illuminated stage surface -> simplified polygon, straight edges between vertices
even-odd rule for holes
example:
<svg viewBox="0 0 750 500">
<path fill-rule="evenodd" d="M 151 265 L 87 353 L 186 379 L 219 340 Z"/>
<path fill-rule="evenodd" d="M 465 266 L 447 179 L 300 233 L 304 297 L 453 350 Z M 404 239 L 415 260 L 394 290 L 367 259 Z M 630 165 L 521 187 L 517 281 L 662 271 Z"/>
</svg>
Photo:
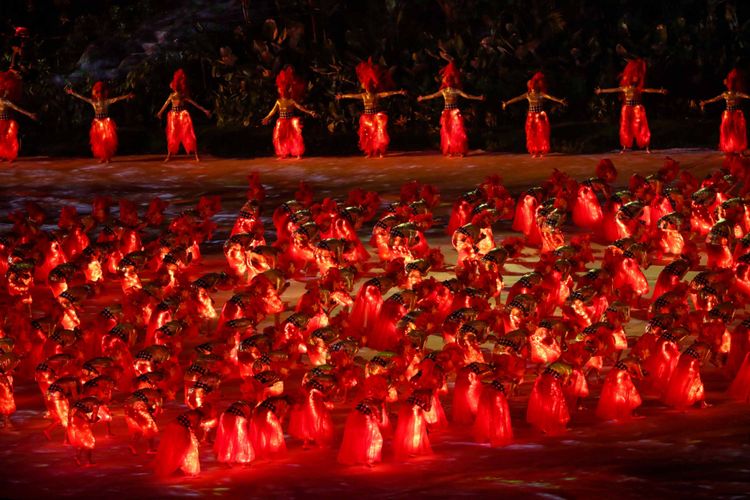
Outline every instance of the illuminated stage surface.
<svg viewBox="0 0 750 500">
<path fill-rule="evenodd" d="M 372 468 L 339 466 L 335 460 L 337 449 L 303 451 L 299 442 L 290 440 L 288 457 L 274 462 L 255 462 L 249 467 L 228 469 L 216 462 L 208 445 L 201 448 L 202 475 L 194 480 L 177 476 L 167 482 L 156 482 L 150 469 L 152 455 L 131 456 L 127 447 L 127 432 L 119 405 L 113 404 L 115 438 L 104 438 L 102 426 L 96 426 L 95 468 L 79 469 L 73 462 L 74 449 L 62 445 L 62 432 L 56 430 L 50 443 L 42 436 L 44 406 L 36 384 L 20 381 L 16 391 L 18 411 L 13 417 L 14 431 L 0 431 L 0 496 L 21 497 L 59 496 L 134 497 L 211 495 L 253 497 L 384 495 L 390 496 L 485 494 L 510 496 L 585 497 L 604 494 L 610 497 L 734 496 L 750 493 L 750 413 L 747 406 L 728 401 L 723 394 L 729 383 L 717 369 L 710 367 L 703 372 L 710 408 L 681 412 L 668 409 L 652 399 L 646 399 L 637 419 L 621 424 L 596 422 L 593 413 L 601 384 L 591 384 L 592 397 L 584 400 L 582 410 L 574 413 L 568 434 L 550 439 L 535 432 L 525 423 L 525 407 L 531 383 L 528 377 L 519 396 L 510 399 L 515 436 L 514 445 L 496 449 L 474 444 L 469 427 L 456 427 L 430 436 L 435 455 L 402 464 L 393 463 L 389 437 L 383 448 L 384 463 Z M 632 172 L 654 173 L 669 155 L 699 178 L 722 163 L 719 153 L 704 151 L 659 151 L 649 155 L 641 153 L 533 158 L 523 155 L 477 155 L 451 160 L 432 154 L 394 154 L 380 161 L 357 158 L 314 158 L 286 161 L 270 159 L 238 160 L 205 158 L 198 164 L 180 159 L 164 166 L 158 157 L 119 158 L 109 166 L 97 165 L 87 159 L 54 160 L 25 158 L 11 167 L 0 164 L 0 214 L 22 206 L 23 201 L 32 198 L 56 217 L 61 206 L 74 203 L 85 214 L 93 197 L 100 194 L 127 198 L 143 207 L 155 195 L 169 201 L 168 216 L 195 204 L 200 194 L 222 195 L 222 210 L 216 218 L 221 230 L 203 249 L 206 259 L 194 275 L 224 268 L 220 245 L 245 198 L 247 173 L 258 171 L 267 190 L 264 214 L 269 217 L 274 207 L 292 196 L 300 179 L 311 183 L 318 201 L 322 196 L 344 197 L 353 186 L 380 192 L 386 202 L 396 201 L 401 183 L 413 179 L 437 185 L 443 197 L 439 226 L 444 227 L 451 201 L 490 174 L 500 174 L 513 194 L 548 177 L 555 167 L 581 180 L 591 175 L 599 158 L 611 157 L 619 171 L 618 185 L 625 185 Z M 442 232 L 427 233 L 432 245 L 439 243 L 449 263 L 455 262 L 455 254 Z M 157 421 L 162 429 L 185 406 L 172 401 Z M 238 381 L 223 386 L 224 399 L 220 411 L 239 396 Z M 348 409 L 337 406 L 334 416 L 338 446 Z M 505 278 L 507 288 L 528 268 L 512 263 Z M 643 332 L 643 319 L 638 313 L 628 327 L 629 336 Z M 294 304 L 303 287 L 296 282 L 283 298 Z M 87 310 L 92 313 L 107 304 L 107 296 L 95 298 Z M 509 234 L 507 221 L 497 227 L 497 241 Z M 646 272 L 652 287 L 661 266 L 653 266 Z M 229 296 L 228 291 L 213 295 L 219 308 Z M 535 260 L 535 254 L 526 248 L 522 261 Z M 443 397 L 443 403 L 450 416 L 450 397 Z M 268 231 L 274 227 L 265 219 Z"/>
</svg>

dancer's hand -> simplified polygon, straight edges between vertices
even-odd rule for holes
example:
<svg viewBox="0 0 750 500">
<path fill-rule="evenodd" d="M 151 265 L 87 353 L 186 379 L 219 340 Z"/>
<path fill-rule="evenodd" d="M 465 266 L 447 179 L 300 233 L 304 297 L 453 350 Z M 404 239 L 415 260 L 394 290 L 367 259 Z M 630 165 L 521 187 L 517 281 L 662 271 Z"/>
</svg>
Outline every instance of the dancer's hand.
<svg viewBox="0 0 750 500">
<path fill-rule="evenodd" d="M 67 94 L 72 95 L 74 91 L 73 91 L 71 87 L 67 86 L 64 89 L 64 90 Z"/>
<path fill-rule="evenodd" d="M 562 106 L 567 107 L 568 103 L 567 104 L 567 99 L 562 99 L 560 103 Z"/>
<path fill-rule="evenodd" d="M 406 90 L 400 90 L 398 93 L 403 96 L 406 96 L 408 94 Z"/>
<path fill-rule="evenodd" d="M 260 122 L 264 125 L 267 125 L 269 123 L 270 119 L 269 118 L 265 118 Z"/>
<path fill-rule="evenodd" d="M 502 100 L 501 105 L 503 111 L 506 110 L 507 104 L 507 102 Z"/>
<path fill-rule="evenodd" d="M 335 96 L 335 98 L 337 101 L 341 99 L 342 98 L 342 94 L 338 93 Z"/>
<path fill-rule="evenodd" d="M 422 102 L 424 100 L 423 96 L 418 96 L 417 99 L 418 102 Z"/>
<path fill-rule="evenodd" d="M 595 88 L 594 92 L 596 95 L 600 95 L 601 93 L 601 88 L 597 87 L 598 88 Z"/>
<path fill-rule="evenodd" d="M 204 111 L 206 116 L 206 117 L 211 118 L 212 114 L 210 110 L 206 110 Z"/>
<path fill-rule="evenodd" d="M 487 98 L 483 95 L 480 95 L 479 98 L 480 101 L 484 102 L 486 99 Z"/>
<path fill-rule="evenodd" d="M 30 113 L 28 117 L 35 121 L 38 121 L 38 118 L 36 113 Z"/>
<path fill-rule="evenodd" d="M 669 94 L 667 93 L 669 92 L 665 89 L 664 88 L 660 89 L 660 94 L 665 95 Z"/>
<path fill-rule="evenodd" d="M 128 100 L 132 100 L 135 96 L 135 94 L 133 93 L 131 93 L 126 96 L 127 101 Z"/>
</svg>

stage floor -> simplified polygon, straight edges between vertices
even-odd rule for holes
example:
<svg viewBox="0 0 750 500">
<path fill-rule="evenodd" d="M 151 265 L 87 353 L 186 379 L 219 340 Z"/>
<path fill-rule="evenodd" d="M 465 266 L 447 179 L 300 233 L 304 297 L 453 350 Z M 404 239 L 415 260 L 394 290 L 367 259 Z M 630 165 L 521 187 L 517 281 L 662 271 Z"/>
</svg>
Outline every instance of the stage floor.
<svg viewBox="0 0 750 500">
<path fill-rule="evenodd" d="M 611 498 L 693 496 L 714 498 L 750 494 L 750 413 L 747 406 L 728 401 L 723 394 L 729 383 L 718 370 L 709 368 L 704 376 L 710 408 L 678 412 L 647 398 L 638 419 L 623 424 L 599 423 L 592 417 L 597 399 L 588 397 L 572 420 L 568 434 L 551 439 L 535 433 L 523 420 L 530 382 L 510 401 L 516 441 L 509 447 L 493 449 L 473 443 L 470 428 L 455 427 L 431 437 L 435 456 L 396 465 L 391 459 L 389 438 L 384 447 L 384 463 L 372 469 L 340 466 L 335 462 L 336 449 L 303 451 L 299 443 L 290 440 L 288 457 L 274 462 L 254 462 L 250 467 L 227 469 L 216 463 L 208 446 L 202 449 L 202 474 L 194 479 L 177 477 L 165 483 L 154 480 L 150 467 L 151 456 L 130 456 L 122 411 L 115 405 L 114 438 L 105 438 L 97 428 L 96 467 L 79 470 L 73 462 L 73 449 L 63 445 L 59 429 L 50 443 L 42 435 L 44 407 L 36 384 L 18 383 L 15 430 L 0 430 L 0 497 L 106 496 L 110 497 L 217 496 L 266 497 L 386 496 L 390 497 L 487 495 L 581 498 L 605 495 Z M 653 174 L 669 155 L 699 178 L 723 163 L 720 153 L 701 150 L 673 150 L 656 152 L 581 156 L 552 155 L 536 160 L 525 155 L 477 154 L 461 159 L 447 159 L 435 154 L 393 154 L 381 160 L 350 157 L 280 161 L 268 158 L 246 160 L 203 158 L 200 163 L 179 159 L 164 165 L 161 157 L 124 157 L 108 165 L 97 165 L 89 159 L 23 159 L 10 167 L 0 163 L 0 220 L 27 200 L 37 201 L 55 220 L 61 206 L 73 204 L 86 214 L 94 196 L 124 197 L 143 206 L 156 195 L 170 202 L 169 215 L 195 205 L 200 195 L 221 195 L 223 208 L 216 218 L 221 230 L 205 248 L 206 259 L 196 274 L 221 269 L 224 264 L 220 246 L 245 198 L 248 174 L 257 170 L 267 191 L 265 215 L 270 216 L 273 207 L 292 197 L 300 180 L 310 183 L 318 200 L 324 196 L 345 197 L 348 190 L 355 187 L 379 191 L 386 201 L 396 201 L 402 183 L 413 179 L 438 186 L 444 202 L 438 211 L 443 223 L 453 200 L 489 175 L 499 174 L 514 194 L 547 178 L 555 167 L 581 180 L 590 176 L 600 158 L 611 158 L 619 171 L 618 185 L 625 185 L 631 173 Z M 456 260 L 447 238 L 437 232 L 428 235 L 432 244 L 439 244 L 449 263 Z M 523 263 L 508 267 L 507 287 L 527 269 Z M 338 444 L 347 410 L 338 408 L 334 414 Z M 183 407 L 173 402 L 159 421 L 162 426 Z M 634 336 L 643 331 L 643 318 L 635 318 L 627 331 Z M 283 298 L 293 303 L 303 289 L 296 283 Z M 238 398 L 237 384 L 225 388 L 225 403 Z M 662 266 L 652 266 L 646 274 L 652 286 Z M 509 234 L 507 222 L 498 226 L 497 241 Z M 219 307 L 229 295 L 225 293 L 214 296 Z M 527 248 L 523 262 L 533 261 L 533 253 Z M 450 416 L 450 397 L 442 400 Z M 600 385 L 593 386 L 591 393 L 598 397 Z"/>
</svg>

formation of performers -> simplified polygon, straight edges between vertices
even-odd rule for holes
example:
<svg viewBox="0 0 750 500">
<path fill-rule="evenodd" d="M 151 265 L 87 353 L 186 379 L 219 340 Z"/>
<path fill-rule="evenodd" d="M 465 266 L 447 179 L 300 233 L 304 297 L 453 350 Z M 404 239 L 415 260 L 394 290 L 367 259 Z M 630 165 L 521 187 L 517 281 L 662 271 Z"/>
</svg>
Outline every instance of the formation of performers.
<svg viewBox="0 0 750 500">
<path fill-rule="evenodd" d="M 595 413 L 600 420 L 628 421 L 646 397 L 678 410 L 706 405 L 702 373 L 710 362 L 724 374 L 731 398 L 750 403 L 750 320 L 744 315 L 750 299 L 750 210 L 745 200 L 749 187 L 746 160 L 732 155 L 723 168 L 700 180 L 669 158 L 652 176 L 632 175 L 625 190 L 612 191 L 617 172 L 610 160 L 601 160 L 592 178 L 579 182 L 556 170 L 546 182 L 513 198 L 496 175 L 455 199 L 445 230 L 456 253 L 456 265 L 446 265 L 443 253 L 424 236 L 437 223 L 438 189 L 413 181 L 402 186 L 398 202 L 384 206 L 378 193 L 354 189 L 345 200 L 317 199 L 307 183 L 272 213 L 273 232 L 265 223 L 265 191 L 257 174 L 251 175 L 247 198 L 224 244 L 225 269 L 207 273 L 201 266 L 201 246 L 215 231 L 220 199 L 205 196 L 193 207 L 167 219 L 164 200 L 155 198 L 144 211 L 123 198 L 116 216 L 107 197 L 96 197 L 88 214 L 64 206 L 54 231 L 42 229 L 51 222 L 34 202 L 10 216 L 15 226 L 0 238 L 0 409 L 5 427 L 12 424 L 15 384 L 36 382 L 51 419 L 45 435 L 71 443 L 79 464 L 91 464 L 96 425 L 121 418 L 128 424 L 133 455 L 141 451 L 144 438 L 158 475 L 200 472 L 199 449 L 211 444 L 219 462 L 247 464 L 258 458 L 273 460 L 287 451 L 287 433 L 303 446 L 337 447 L 339 463 L 373 465 L 385 457 L 399 461 L 428 453 L 448 424 L 467 431 L 478 442 L 500 447 L 513 441 L 513 429 L 526 425 L 548 435 L 560 434 L 585 411 L 579 403 L 598 397 Z M 527 267 L 528 273 L 506 286 L 506 262 Z M 342 436 L 334 431 L 332 409 L 349 409 Z M 497 242 L 493 232 L 504 221 L 520 234 Z M 305 289 L 295 304 L 285 301 L 288 286 L 298 280 Z M 510 416 L 507 400 L 526 402 L 525 419 Z M 654 263 L 663 266 L 652 291 L 643 270 Z M 645 330 L 625 335 L 633 314 L 646 319 Z M 160 415 L 167 401 L 183 411 L 168 422 Z M 369 251 L 359 237 L 366 222 L 373 222 Z M 603 256 L 595 258 L 590 242 L 604 244 Z M 440 337 L 438 349 L 427 348 L 428 336 Z M 566 236 L 567 220 L 583 231 Z M 442 404 L 447 398 L 451 400 L 450 422 Z M 219 306 L 214 299 L 222 292 L 227 299 Z M 436 280 L 435 272 L 448 273 L 448 279 Z"/>
<path fill-rule="evenodd" d="M 381 157 L 387 153 L 389 142 L 387 114 L 378 106 L 382 99 L 397 95 L 407 95 L 405 90 L 390 91 L 394 86 L 389 74 L 385 69 L 369 60 L 360 63 L 355 70 L 363 91 L 355 94 L 337 94 L 336 99 L 359 99 L 365 107 L 359 121 L 359 147 L 367 157 Z M 307 86 L 290 67 L 285 67 L 276 78 L 279 97 L 273 108 L 263 120 L 265 125 L 278 113 L 273 133 L 273 143 L 278 158 L 301 157 L 305 151 L 300 118 L 295 116 L 295 109 L 312 117 L 318 116 L 301 104 Z M 620 93 L 623 101 L 619 135 L 623 152 L 635 146 L 649 151 L 651 137 L 642 96 L 649 93 L 666 94 L 666 90 L 645 88 L 646 63 L 643 59 L 629 61 L 621 76 L 619 88 L 595 89 L 596 94 Z M 484 96 L 469 95 L 462 90 L 461 75 L 452 61 L 441 72 L 441 87 L 435 94 L 418 97 L 419 102 L 443 96 L 444 110 L 441 116 L 441 150 L 445 156 L 465 156 L 468 152 L 468 143 L 462 115 L 458 105 L 459 98 L 484 101 Z M 198 159 L 195 135 L 187 105 L 192 105 L 210 117 L 210 112 L 191 99 L 185 73 L 178 69 L 170 86 L 172 92 L 157 116 L 161 118 L 168 108 L 167 125 L 168 162 L 183 147 L 186 153 Z M 527 151 L 534 157 L 544 156 L 550 149 L 550 124 L 543 105 L 546 99 L 565 106 L 567 101 L 547 95 L 544 74 L 536 73 L 528 82 L 528 92 L 502 103 L 502 108 L 525 99 L 529 105 L 525 127 Z M 738 72 L 734 70 L 725 78 L 726 91 L 713 99 L 701 102 L 701 110 L 707 104 L 724 100 L 727 106 L 721 122 L 719 150 L 728 154 L 741 154 L 747 150 L 746 122 L 739 102 L 750 97 L 742 92 Z M 92 89 L 91 98 L 86 98 L 68 89 L 69 93 L 91 104 L 96 114 L 89 134 L 93 155 L 104 163 L 111 160 L 117 148 L 116 126 L 107 113 L 109 105 L 133 95 L 109 99 L 103 82 L 97 82 Z M 14 161 L 18 154 L 17 123 L 7 114 L 10 110 L 22 113 L 33 119 L 34 115 L 15 106 L 20 93 L 20 79 L 14 71 L 7 71 L 0 76 L 0 160 Z"/>
</svg>

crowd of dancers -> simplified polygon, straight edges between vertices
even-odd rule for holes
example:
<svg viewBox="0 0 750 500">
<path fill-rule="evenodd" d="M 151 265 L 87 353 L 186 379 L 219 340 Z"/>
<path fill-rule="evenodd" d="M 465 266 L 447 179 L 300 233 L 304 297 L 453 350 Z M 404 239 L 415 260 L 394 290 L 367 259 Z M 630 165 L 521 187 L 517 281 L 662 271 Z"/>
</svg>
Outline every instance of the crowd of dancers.
<svg viewBox="0 0 750 500">
<path fill-rule="evenodd" d="M 628 420 L 646 397 L 678 410 L 706 405 L 701 373 L 710 362 L 725 374 L 731 398 L 750 403 L 750 323 L 743 311 L 750 299 L 750 210 L 745 202 L 748 186 L 745 159 L 732 155 L 723 168 L 700 180 L 669 158 L 652 176 L 632 175 L 625 189 L 613 191 L 617 171 L 610 160 L 601 160 L 592 178 L 579 182 L 561 172 L 514 198 L 495 175 L 456 199 L 446 222 L 434 215 L 441 199 L 436 188 L 413 181 L 402 186 L 399 201 L 384 206 L 378 193 L 354 189 L 345 200 L 317 199 L 309 184 L 301 183 L 293 198 L 269 213 L 258 174 L 251 175 L 247 197 L 224 244 L 224 271 L 201 273 L 201 245 L 215 233 L 219 199 L 203 196 L 195 207 L 165 218 L 166 203 L 157 197 L 143 210 L 123 198 L 115 215 L 110 198 L 98 197 L 85 215 L 69 205 L 61 209 L 55 231 L 42 229 L 52 221 L 34 202 L 9 215 L 14 227 L 0 237 L 0 408 L 5 427 L 12 426 L 15 385 L 36 381 L 50 422 L 43 433 L 73 446 L 78 464 L 91 465 L 98 425 L 109 434 L 112 419 L 124 419 L 132 439 L 131 453 L 150 452 L 157 475 L 200 473 L 200 447 L 211 446 L 219 463 L 240 464 L 283 456 L 289 439 L 304 446 L 336 447 L 340 463 L 372 466 L 383 459 L 400 461 L 427 454 L 449 424 L 468 430 L 477 442 L 499 447 L 513 442 L 513 428 L 528 425 L 549 436 L 564 433 L 583 400 L 597 398 L 595 414 L 600 420 Z M 455 266 L 425 236 L 439 227 L 451 238 Z M 507 287 L 506 262 L 527 266 L 529 272 Z M 342 435 L 334 431 L 332 409 L 349 410 Z M 294 304 L 284 300 L 291 282 L 304 282 L 304 292 Z M 652 291 L 643 270 L 652 264 L 664 265 Z M 505 221 L 519 234 L 498 241 L 492 231 Z M 511 418 L 508 399 L 524 401 L 525 419 Z M 171 421 L 161 416 L 165 403 L 173 401 L 183 411 Z M 645 330 L 625 334 L 633 314 L 646 319 Z M 238 382 L 241 397 L 230 404 L 222 393 Z M 359 237 L 367 221 L 373 223 L 368 249 Z M 605 247 L 601 256 L 591 250 L 592 239 Z M 437 348 L 426 347 L 429 336 L 441 338 Z M 232 293 L 222 305 L 214 301 L 221 292 Z M 450 421 L 442 407 L 451 399 Z"/>
<path fill-rule="evenodd" d="M 367 157 L 381 157 L 387 153 L 389 142 L 387 113 L 378 106 L 383 99 L 396 95 L 407 96 L 405 90 L 395 90 L 390 73 L 370 59 L 362 62 L 355 68 L 362 92 L 351 94 L 337 94 L 335 99 L 354 99 L 363 101 L 364 110 L 359 120 L 359 147 Z M 293 67 L 287 67 L 278 73 L 276 81 L 279 96 L 272 109 L 261 123 L 266 124 L 278 113 L 273 132 L 273 144 L 278 158 L 300 158 L 305 152 L 301 121 L 295 110 L 316 118 L 316 113 L 301 104 L 308 85 L 295 74 Z M 666 94 L 666 90 L 645 87 L 646 63 L 640 58 L 628 62 L 620 78 L 620 86 L 613 88 L 595 90 L 596 94 L 620 93 L 622 100 L 619 138 L 623 152 L 635 146 L 649 151 L 651 135 L 642 96 L 649 93 Z M 460 72 L 453 61 L 441 70 L 441 87 L 435 94 L 417 97 L 419 102 L 442 96 L 445 105 L 440 119 L 441 152 L 447 156 L 465 156 L 468 152 L 468 140 L 458 99 L 484 100 L 484 96 L 474 96 L 463 92 Z M 210 116 L 211 112 L 191 99 L 185 72 L 177 70 L 170 85 L 171 93 L 157 115 L 160 119 L 167 110 L 167 162 L 182 149 L 198 161 L 196 140 L 188 105 Z M 549 100 L 564 106 L 567 101 L 548 95 L 543 73 L 536 73 L 528 82 L 526 93 L 502 103 L 502 108 L 525 99 L 529 106 L 525 126 L 527 151 L 534 157 L 541 157 L 550 152 L 550 125 L 543 103 Z M 741 154 L 747 150 L 746 122 L 740 106 L 742 100 L 750 97 L 742 91 L 741 80 L 737 70 L 732 70 L 724 81 L 727 90 L 718 96 L 700 103 L 701 110 L 707 104 L 724 100 L 727 106 L 721 121 L 719 149 L 727 154 Z M 106 87 L 101 81 L 92 87 L 90 99 L 67 88 L 67 92 L 92 105 L 95 115 L 90 132 L 90 141 L 93 155 L 102 162 L 110 162 L 118 148 L 115 122 L 108 115 L 109 105 L 132 96 L 108 97 Z M 8 113 L 14 111 L 35 119 L 35 115 L 16 106 L 21 93 L 21 80 L 17 72 L 11 70 L 0 74 L 0 160 L 13 161 L 18 157 L 18 126 Z"/>
</svg>

